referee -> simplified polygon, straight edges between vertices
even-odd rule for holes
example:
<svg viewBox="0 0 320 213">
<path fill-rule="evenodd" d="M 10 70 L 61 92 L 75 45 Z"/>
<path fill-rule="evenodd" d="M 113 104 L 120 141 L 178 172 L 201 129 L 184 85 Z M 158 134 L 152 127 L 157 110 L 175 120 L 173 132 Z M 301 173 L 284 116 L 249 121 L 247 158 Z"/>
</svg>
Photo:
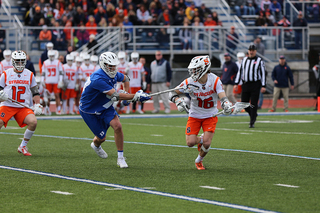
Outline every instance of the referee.
<svg viewBox="0 0 320 213">
<path fill-rule="evenodd" d="M 249 128 L 254 128 L 254 124 L 256 120 L 257 114 L 258 103 L 260 91 L 263 93 L 267 90 L 265 89 L 266 85 L 266 73 L 265 64 L 261 57 L 256 56 L 257 49 L 255 45 L 251 44 L 248 49 L 248 57 L 243 58 L 241 66 L 236 76 L 234 89 L 238 89 L 238 85 L 241 79 L 243 80 L 241 99 L 242 102 L 251 102 L 252 106 L 245 109 L 248 113 L 250 117 L 250 123 Z"/>
</svg>

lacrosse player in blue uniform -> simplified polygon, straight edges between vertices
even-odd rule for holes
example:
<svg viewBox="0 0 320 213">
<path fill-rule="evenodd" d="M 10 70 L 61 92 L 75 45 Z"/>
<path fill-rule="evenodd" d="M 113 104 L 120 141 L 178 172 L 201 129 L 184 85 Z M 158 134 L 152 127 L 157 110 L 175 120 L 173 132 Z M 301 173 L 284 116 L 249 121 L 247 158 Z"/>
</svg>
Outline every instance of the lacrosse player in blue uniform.
<svg viewBox="0 0 320 213">
<path fill-rule="evenodd" d="M 99 60 L 100 69 L 94 72 L 86 82 L 84 86 L 80 102 L 80 114 L 88 126 L 95 136 L 91 145 L 100 158 L 108 158 L 107 153 L 102 149 L 101 144 L 105 141 L 107 129 L 111 126 L 114 130 L 114 137 L 118 153 L 117 165 L 121 168 L 127 168 L 128 166 L 123 155 L 123 149 L 124 139 L 122 127 L 119 118 L 119 116 L 113 106 L 113 102 L 122 100 L 123 104 L 129 104 L 128 100 L 144 102 L 150 99 L 149 95 L 140 90 L 134 94 L 129 94 L 125 92 L 117 92 L 116 89 L 117 82 L 124 82 L 125 86 L 129 86 L 129 78 L 121 73 L 117 72 L 117 66 L 119 62 L 117 55 L 111 52 L 105 52 L 100 55 Z"/>
</svg>

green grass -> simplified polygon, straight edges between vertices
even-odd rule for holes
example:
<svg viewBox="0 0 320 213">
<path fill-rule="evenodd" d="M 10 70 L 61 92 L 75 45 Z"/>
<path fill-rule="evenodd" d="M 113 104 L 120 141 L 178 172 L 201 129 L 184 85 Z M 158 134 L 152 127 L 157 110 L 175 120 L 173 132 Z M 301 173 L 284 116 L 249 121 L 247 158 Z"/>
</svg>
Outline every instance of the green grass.
<svg viewBox="0 0 320 213">
<path fill-rule="evenodd" d="M 0 165 L 33 170 L 61 175 L 134 187 L 156 187 L 152 190 L 239 205 L 281 212 L 320 212 L 320 161 L 316 160 L 242 152 L 230 150 L 243 150 L 320 158 L 320 115 L 259 116 L 255 129 L 248 129 L 248 116 L 220 117 L 212 144 L 212 148 L 222 148 L 227 150 L 212 149 L 204 159 L 205 171 L 197 171 L 194 166 L 197 150 L 185 147 L 185 126 L 187 118 L 121 119 L 126 143 L 124 153 L 127 158 L 129 169 L 119 169 L 116 165 L 117 152 L 114 142 L 107 142 L 102 145 L 110 156 L 105 160 L 97 156 L 90 146 L 92 134 L 82 120 L 39 120 L 35 135 L 28 144 L 29 150 L 34 156 L 26 157 L 16 152 L 25 129 L 19 129 L 14 121 L 9 122 L 9 128 L 0 130 L 6 133 L 18 133 L 22 135 L 0 134 Z M 240 210 L 173 198 L 125 190 L 105 190 L 109 187 L 4 169 L 0 169 L 0 212 L 164 212 L 243 212 Z M 201 188 L 198 186 L 213 186 L 226 189 L 224 190 L 214 190 Z M 299 188 L 290 188 L 273 185 L 278 183 L 299 186 Z M 59 191 L 74 193 L 73 195 L 63 195 L 50 192 Z M 113 132 L 111 128 L 107 135 L 107 140 L 112 140 Z M 75 137 L 75 139 L 67 139 L 45 136 Z M 177 145 L 182 147 L 160 146 L 160 144 Z M 296 123 L 292 121 L 307 121 L 302 123 Z M 155 143 L 152 146 L 143 143 Z"/>
</svg>

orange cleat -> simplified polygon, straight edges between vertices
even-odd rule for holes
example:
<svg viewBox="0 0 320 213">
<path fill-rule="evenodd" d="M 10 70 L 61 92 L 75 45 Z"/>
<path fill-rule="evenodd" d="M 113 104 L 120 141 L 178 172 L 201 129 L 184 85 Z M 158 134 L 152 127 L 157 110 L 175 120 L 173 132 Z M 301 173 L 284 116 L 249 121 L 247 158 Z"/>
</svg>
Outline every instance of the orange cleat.
<svg viewBox="0 0 320 213">
<path fill-rule="evenodd" d="M 275 110 L 271 109 L 272 110 L 268 110 L 268 112 L 275 112 Z"/>
<path fill-rule="evenodd" d="M 23 147 L 19 146 L 17 151 L 20 153 L 21 153 L 25 156 L 32 156 L 32 154 L 28 152 L 28 150 L 26 146 Z"/>
<path fill-rule="evenodd" d="M 200 163 L 195 163 L 196 168 L 199 170 L 205 170 L 205 168 L 202 163 L 202 161 L 198 162 Z"/>
<path fill-rule="evenodd" d="M 290 111 L 286 109 L 286 110 L 283 111 L 288 112 Z"/>
</svg>

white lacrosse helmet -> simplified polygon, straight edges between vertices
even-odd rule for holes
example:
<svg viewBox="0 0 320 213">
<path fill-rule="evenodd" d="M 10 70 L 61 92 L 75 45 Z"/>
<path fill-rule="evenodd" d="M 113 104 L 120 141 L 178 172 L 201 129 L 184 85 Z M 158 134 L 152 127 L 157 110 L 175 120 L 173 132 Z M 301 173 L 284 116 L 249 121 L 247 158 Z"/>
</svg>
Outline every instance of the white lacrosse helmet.
<svg viewBox="0 0 320 213">
<path fill-rule="evenodd" d="M 49 42 L 46 44 L 47 50 L 53 50 L 53 43 L 52 42 Z"/>
<path fill-rule="evenodd" d="M 99 60 L 99 64 L 101 68 L 110 78 L 114 78 L 117 72 L 117 68 L 116 67 L 119 63 L 119 62 L 118 58 L 116 54 L 111 52 L 105 52 L 101 54 Z"/>
<path fill-rule="evenodd" d="M 10 61 L 12 52 L 10 51 L 12 50 L 7 49 L 3 51 L 3 55 L 6 60 L 9 61 Z"/>
<path fill-rule="evenodd" d="M 87 65 L 91 64 L 90 63 L 90 56 L 91 55 L 87 54 L 83 56 L 84 63 Z"/>
<path fill-rule="evenodd" d="M 83 59 L 79 56 L 77 56 L 75 60 L 77 66 L 80 67 L 83 61 Z"/>
<path fill-rule="evenodd" d="M 73 57 L 73 58 L 77 58 L 75 57 L 79 56 L 79 53 L 75 51 L 74 51 L 70 53 Z"/>
<path fill-rule="evenodd" d="M 243 52 L 238 52 L 237 54 L 237 58 L 244 58 L 245 57 L 245 53 Z"/>
<path fill-rule="evenodd" d="M 90 58 L 91 63 L 95 66 L 97 65 L 99 60 L 98 57 L 99 56 L 94 55 L 93 54 Z"/>
<path fill-rule="evenodd" d="M 209 69 L 210 71 L 211 63 L 209 55 L 204 55 L 206 56 L 197 56 L 192 59 L 188 67 L 188 70 L 191 77 L 194 81 L 198 81 Z"/>
<path fill-rule="evenodd" d="M 71 54 L 67 54 L 69 55 L 66 55 L 66 61 L 69 66 L 72 66 L 73 60 L 74 62 L 74 58 Z"/>
<path fill-rule="evenodd" d="M 126 57 L 126 53 L 122 51 L 121 50 L 118 54 L 118 56 L 119 60 L 123 59 L 123 61 Z"/>
<path fill-rule="evenodd" d="M 12 52 L 11 59 L 13 67 L 18 71 L 16 72 L 21 72 L 23 71 L 25 67 L 27 62 L 27 58 L 25 53 L 23 51 L 19 50 L 20 51 L 16 51 Z"/>
<path fill-rule="evenodd" d="M 135 52 L 132 52 L 131 54 L 131 58 L 133 62 L 137 63 L 139 60 L 139 53 Z"/>
<path fill-rule="evenodd" d="M 56 52 L 53 50 L 48 50 L 48 54 L 47 52 L 48 58 L 51 60 L 49 61 L 54 61 L 55 60 Z"/>
</svg>

